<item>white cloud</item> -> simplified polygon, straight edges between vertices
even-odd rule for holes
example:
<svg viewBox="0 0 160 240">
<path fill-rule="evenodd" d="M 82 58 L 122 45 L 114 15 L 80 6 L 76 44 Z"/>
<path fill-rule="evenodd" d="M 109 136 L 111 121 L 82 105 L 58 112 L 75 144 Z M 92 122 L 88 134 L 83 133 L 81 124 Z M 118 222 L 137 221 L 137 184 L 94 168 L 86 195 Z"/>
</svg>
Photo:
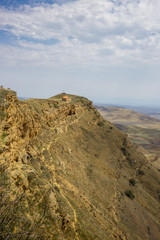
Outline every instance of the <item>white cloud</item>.
<svg viewBox="0 0 160 240">
<path fill-rule="evenodd" d="M 83 67 L 94 66 L 122 65 L 153 64 L 160 64 L 160 58 L 159 52 L 160 48 L 160 17 L 159 13 L 160 9 L 160 1 L 156 0 L 152 1 L 148 0 L 139 1 L 137 0 L 133 1 L 123 0 L 119 1 L 101 0 L 77 0 L 79 1 L 65 3 L 61 5 L 54 4 L 50 5 L 45 4 L 33 7 L 24 5 L 26 6 L 13 10 L 8 10 L 3 7 L 0 11 L 0 29 L 8 31 L 17 37 L 16 45 L 6 45 L 1 43 L 1 47 L 0 51 L 1 57 L 1 64 L 43 65 L 72 66 L 72 64 L 78 65 Z M 54 39 L 60 40 L 57 44 L 46 45 L 45 40 Z M 36 42 L 36 40 L 43 40 L 43 43 Z"/>
</svg>

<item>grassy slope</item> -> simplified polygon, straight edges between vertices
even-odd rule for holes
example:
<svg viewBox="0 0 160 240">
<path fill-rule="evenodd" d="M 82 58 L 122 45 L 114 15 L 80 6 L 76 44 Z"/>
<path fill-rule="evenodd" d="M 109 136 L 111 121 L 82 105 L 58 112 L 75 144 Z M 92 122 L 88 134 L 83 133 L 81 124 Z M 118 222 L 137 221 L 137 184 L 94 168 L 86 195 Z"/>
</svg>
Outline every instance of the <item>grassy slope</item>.
<svg viewBox="0 0 160 240">
<path fill-rule="evenodd" d="M 138 239 L 137 235 L 143 239 L 143 236 L 149 237 L 148 228 L 152 230 L 152 240 L 157 238 L 160 230 L 156 222 L 158 208 L 158 202 L 150 194 L 155 191 L 155 198 L 159 183 L 158 174 L 155 175 L 155 179 L 153 179 L 151 167 L 143 158 L 141 154 L 136 153 L 134 149 L 129 143 L 125 143 L 125 136 L 121 134 L 118 130 L 113 127 L 108 123 L 103 126 L 97 128 L 98 125 L 86 124 L 86 121 L 91 122 L 93 121 L 91 114 L 86 114 L 79 123 L 81 127 L 73 126 L 70 128 L 68 134 L 62 137 L 69 146 L 74 146 L 72 154 L 66 162 L 69 177 L 65 176 L 68 180 L 65 182 L 70 182 L 80 190 L 92 205 L 96 207 L 97 211 L 99 210 L 101 214 L 97 214 L 96 211 L 91 212 L 91 208 L 86 217 L 85 203 L 81 205 L 84 206 L 79 210 L 79 203 L 81 202 L 81 198 L 77 195 L 72 197 L 77 205 L 77 211 L 81 211 L 84 208 L 81 218 L 86 219 L 81 228 L 84 232 L 85 236 L 86 228 L 85 223 L 91 224 L 95 213 L 94 224 L 97 230 L 99 228 L 98 217 L 103 227 L 103 228 L 99 231 L 105 235 L 95 235 L 97 234 L 94 229 L 93 239 L 104 239 L 104 236 L 107 236 L 107 231 L 110 232 L 110 227 L 114 229 L 110 238 L 113 239 L 113 232 L 117 233 L 119 229 L 120 236 L 123 232 L 127 239 Z M 136 196 L 134 201 L 127 198 L 124 193 L 127 190 L 131 190 Z M 129 179 L 134 178 L 136 182 L 136 186 L 132 188 L 129 184 Z M 144 170 L 145 176 L 140 176 L 136 170 L 140 168 Z M 150 203 L 154 203 L 155 209 L 151 211 Z M 123 148 L 127 149 L 124 156 Z M 81 169 L 80 173 L 76 168 Z M 106 220 L 109 224 L 104 224 Z M 65 187 L 67 190 L 67 183 Z M 106 233 L 104 230 L 106 226 Z"/>
</svg>

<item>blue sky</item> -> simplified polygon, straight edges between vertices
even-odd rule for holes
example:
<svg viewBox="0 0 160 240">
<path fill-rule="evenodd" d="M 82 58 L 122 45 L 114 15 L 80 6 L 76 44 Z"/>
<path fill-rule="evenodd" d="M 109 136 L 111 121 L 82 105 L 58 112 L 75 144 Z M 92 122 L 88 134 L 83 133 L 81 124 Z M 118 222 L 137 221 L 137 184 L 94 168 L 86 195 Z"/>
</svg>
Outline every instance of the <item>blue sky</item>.
<svg viewBox="0 0 160 240">
<path fill-rule="evenodd" d="M 10 1 L 0 0 L 0 84 L 13 89 L 17 91 L 19 96 L 46 98 L 54 95 L 63 91 L 70 93 L 86 96 L 95 102 L 122 104 L 153 106 L 159 106 L 160 100 L 160 96 L 159 92 L 160 84 L 160 0 L 154 0 L 133 1 L 123 0 L 119 1 L 109 0 L 76 0 L 72 1 L 62 0 L 24 0 L 20 1 L 14 0 Z"/>
</svg>

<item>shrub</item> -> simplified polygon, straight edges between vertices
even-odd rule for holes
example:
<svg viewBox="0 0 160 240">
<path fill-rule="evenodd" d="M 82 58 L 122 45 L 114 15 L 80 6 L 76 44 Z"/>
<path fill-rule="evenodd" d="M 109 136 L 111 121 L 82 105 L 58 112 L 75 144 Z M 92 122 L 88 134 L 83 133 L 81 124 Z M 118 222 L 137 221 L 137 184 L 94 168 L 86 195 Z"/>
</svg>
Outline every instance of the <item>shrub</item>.
<svg viewBox="0 0 160 240">
<path fill-rule="evenodd" d="M 58 108 L 58 104 L 55 103 L 54 106 L 54 108 Z"/>
<path fill-rule="evenodd" d="M 1 140 L 4 145 L 5 143 L 5 137 L 7 136 L 6 132 L 3 132 L 2 136 L 1 134 Z"/>
<path fill-rule="evenodd" d="M 132 191 L 130 190 L 126 190 L 125 193 L 126 196 L 133 200 L 135 197 Z"/>
<path fill-rule="evenodd" d="M 4 120 L 7 116 L 7 113 L 1 110 L 0 111 L 0 120 Z"/>
<path fill-rule="evenodd" d="M 104 126 L 104 121 L 100 121 L 102 122 L 98 122 L 98 126 L 101 126 L 99 127 Z"/>
<path fill-rule="evenodd" d="M 131 167 L 133 164 L 133 160 L 129 157 L 127 157 L 127 160 Z"/>
<path fill-rule="evenodd" d="M 121 149 L 123 153 L 126 152 L 126 148 L 124 147 L 121 148 Z"/>
<path fill-rule="evenodd" d="M 144 171 L 140 169 L 138 171 L 139 176 L 140 175 L 145 175 Z"/>
<path fill-rule="evenodd" d="M 122 147 L 121 150 L 126 157 L 127 155 L 127 149 L 124 147 Z"/>
<path fill-rule="evenodd" d="M 131 178 L 129 181 L 129 183 L 131 186 L 135 186 L 136 182 L 135 179 Z"/>
</svg>

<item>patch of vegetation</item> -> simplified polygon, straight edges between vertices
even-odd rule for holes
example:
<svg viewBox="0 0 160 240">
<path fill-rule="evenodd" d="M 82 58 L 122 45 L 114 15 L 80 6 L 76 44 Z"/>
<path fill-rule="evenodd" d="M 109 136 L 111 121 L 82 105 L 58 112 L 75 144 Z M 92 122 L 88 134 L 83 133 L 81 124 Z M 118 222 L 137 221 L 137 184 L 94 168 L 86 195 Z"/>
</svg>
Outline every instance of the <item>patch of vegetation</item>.
<svg viewBox="0 0 160 240">
<path fill-rule="evenodd" d="M 58 131 L 55 127 L 54 131 L 57 135 Z"/>
<path fill-rule="evenodd" d="M 89 164 L 87 167 L 87 175 L 89 178 L 90 180 L 92 177 L 93 172 L 93 168 L 92 164 Z"/>
<path fill-rule="evenodd" d="M 5 166 L 1 165 L 0 166 L 0 191 L 2 187 L 3 188 L 6 188 L 10 186 L 9 181 L 9 179 L 5 171 Z"/>
<path fill-rule="evenodd" d="M 31 158 L 30 161 L 31 165 L 37 170 L 40 170 L 40 166 L 41 162 L 40 158 Z"/>
<path fill-rule="evenodd" d="M 7 135 L 6 131 L 5 133 L 4 131 L 2 135 L 1 134 L 1 139 L 2 143 L 5 143 L 5 138 Z"/>
<path fill-rule="evenodd" d="M 39 114 L 40 113 L 41 105 L 34 101 L 32 103 L 32 109 L 38 113 Z"/>
<path fill-rule="evenodd" d="M 139 168 L 137 173 L 140 175 L 145 175 L 145 172 L 142 170 L 140 169 Z"/>
<path fill-rule="evenodd" d="M 130 152 L 128 151 L 127 146 L 126 148 L 125 146 L 121 148 L 121 150 L 124 155 L 125 157 L 126 155 L 126 159 L 131 167 L 132 165 L 133 167 L 134 161 L 134 160 L 131 156 Z"/>
<path fill-rule="evenodd" d="M 58 192 L 60 192 L 60 190 L 58 186 L 55 186 L 54 189 Z"/>
<path fill-rule="evenodd" d="M 136 182 L 135 179 L 131 178 L 129 181 L 129 183 L 131 186 L 135 186 Z"/>
<path fill-rule="evenodd" d="M 124 147 L 122 147 L 121 150 L 126 157 L 127 154 L 127 149 Z"/>
<path fill-rule="evenodd" d="M 126 193 L 124 194 L 132 200 L 136 197 L 134 196 L 133 192 L 130 190 L 126 190 L 125 192 Z"/>
<path fill-rule="evenodd" d="M 150 229 L 150 228 L 151 227 L 147 226 L 148 233 L 151 234 Z"/>
<path fill-rule="evenodd" d="M 0 192 L 0 239 L 5 240 L 5 239 L 14 240 L 18 240 L 41 239 L 41 240 L 46 239 L 44 235 L 45 235 L 43 227 L 43 223 L 44 225 L 46 221 L 46 209 L 44 206 L 40 215 L 33 223 L 27 218 L 25 213 L 29 210 L 25 205 L 25 201 L 26 197 L 25 194 L 21 194 L 16 196 L 14 200 L 11 200 L 9 193 L 5 192 Z"/>
<path fill-rule="evenodd" d="M 8 92 L 7 90 L 3 89 L 4 90 L 0 90 L 0 104 L 2 101 L 3 103 L 6 96 L 7 96 Z"/>
<path fill-rule="evenodd" d="M 86 102 L 86 99 L 82 97 L 79 97 L 79 101 L 83 104 L 87 103 Z"/>
<path fill-rule="evenodd" d="M 54 106 L 54 108 L 58 108 L 59 107 L 58 104 L 55 103 Z"/>
<path fill-rule="evenodd" d="M 34 110 L 35 109 L 38 114 L 39 112 L 38 108 L 34 106 Z"/>
<path fill-rule="evenodd" d="M 44 179 L 48 180 L 52 177 L 53 173 L 48 169 L 44 169 L 46 170 L 43 170 L 40 176 L 40 179 Z"/>
<path fill-rule="evenodd" d="M 29 172 L 27 178 L 29 183 L 33 182 L 35 180 L 36 176 L 34 172 L 30 172 L 30 174 Z"/>
<path fill-rule="evenodd" d="M 30 182 L 30 186 L 33 187 L 37 186 L 41 188 L 43 185 L 44 187 L 44 183 L 43 179 L 39 178 L 41 177 L 37 177 L 35 178 Z"/>
<path fill-rule="evenodd" d="M 95 153 L 94 155 L 96 158 L 99 157 L 99 154 Z"/>
<path fill-rule="evenodd" d="M 46 161 L 49 162 L 50 162 L 50 157 L 49 153 L 47 149 L 46 148 L 43 152 L 43 154 L 45 158 Z"/>
<path fill-rule="evenodd" d="M 123 143 L 124 146 L 127 146 L 127 140 L 128 139 L 124 138 Z"/>
<path fill-rule="evenodd" d="M 127 157 L 127 160 L 129 163 L 131 167 L 133 164 L 133 160 L 129 157 Z"/>
<path fill-rule="evenodd" d="M 7 113 L 1 110 L 0 111 L 0 120 L 4 120 L 7 116 Z"/>
<path fill-rule="evenodd" d="M 81 125 L 80 128 L 82 130 L 83 134 L 87 135 L 85 136 L 90 136 L 91 138 L 95 138 L 95 136 L 92 131 L 88 131 L 87 129 L 82 127 Z"/>
<path fill-rule="evenodd" d="M 99 121 L 97 125 L 101 127 L 104 126 L 104 121 L 101 121 L 100 123 Z"/>
<path fill-rule="evenodd" d="M 18 229 L 20 224 L 20 219 L 18 218 L 18 214 L 23 214 L 24 203 L 20 207 L 20 203 L 22 199 L 22 195 L 20 196 L 15 197 L 15 199 L 13 200 L 11 200 L 10 195 L 11 190 L 10 189 L 10 184 L 9 179 L 5 171 L 6 171 L 6 167 L 1 165 L 0 168 L 0 239 L 4 240 L 5 239 L 18 239 L 18 235 L 20 238 L 21 234 L 18 230 L 18 232 L 16 232 L 17 227 Z M 22 220 L 21 218 L 21 224 L 24 220 L 25 219 Z M 22 238 L 20 239 L 24 239 L 26 238 Z"/>
</svg>

